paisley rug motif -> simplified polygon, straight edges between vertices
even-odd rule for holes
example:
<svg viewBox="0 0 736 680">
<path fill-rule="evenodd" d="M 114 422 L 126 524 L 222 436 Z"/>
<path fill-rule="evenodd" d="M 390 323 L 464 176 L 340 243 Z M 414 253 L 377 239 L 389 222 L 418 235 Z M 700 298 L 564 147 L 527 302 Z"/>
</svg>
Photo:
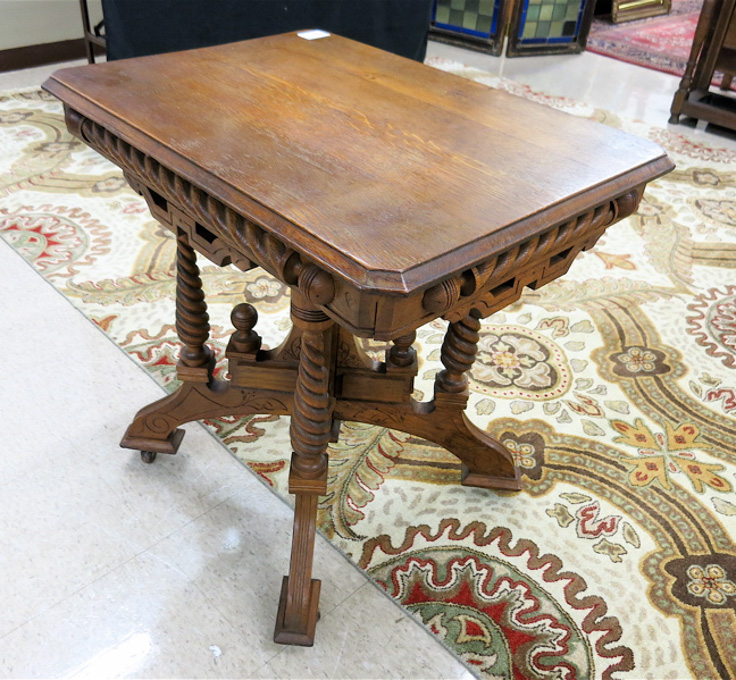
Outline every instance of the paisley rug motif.
<svg viewBox="0 0 736 680">
<path fill-rule="evenodd" d="M 639 213 L 609 230 L 592 251 L 581 255 L 566 275 L 483 322 L 478 360 L 472 370 L 469 418 L 510 447 L 522 472 L 522 492 L 493 492 L 460 486 L 460 462 L 438 446 L 397 431 L 344 422 L 339 443 L 330 447 L 329 492 L 320 505 L 319 529 L 393 598 L 417 617 L 480 678 L 685 678 L 712 679 L 736 677 L 736 285 L 736 152 L 700 144 L 686 132 L 654 128 L 449 62 L 434 59 L 433 66 L 658 141 L 678 164 L 676 170 L 647 188 Z M 59 104 L 38 90 L 0 94 L 0 236 L 167 390 L 174 390 L 178 343 L 174 330 L 174 239 L 149 216 L 143 200 L 126 187 L 119 170 L 66 134 Z M 288 329 L 288 289 L 260 270 L 220 269 L 200 260 L 212 324 L 211 341 L 224 374 L 223 348 L 232 329 L 228 314 L 242 299 L 257 305 L 264 344 L 275 347 Z M 287 497 L 288 418 L 257 416 L 207 422 L 214 435 L 275 492 Z M 439 320 L 419 329 L 417 395 L 430 395 L 446 323 Z M 366 341 L 366 348 L 380 359 L 384 345 Z"/>
</svg>

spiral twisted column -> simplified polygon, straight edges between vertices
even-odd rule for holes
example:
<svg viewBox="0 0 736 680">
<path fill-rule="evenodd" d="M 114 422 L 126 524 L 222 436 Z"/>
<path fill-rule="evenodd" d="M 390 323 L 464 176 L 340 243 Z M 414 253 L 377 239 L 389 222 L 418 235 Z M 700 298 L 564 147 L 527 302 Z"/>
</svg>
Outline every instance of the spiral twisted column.
<svg viewBox="0 0 736 680">
<path fill-rule="evenodd" d="M 462 395 L 466 393 L 467 383 L 467 371 L 471 368 L 475 358 L 479 339 L 480 319 L 480 314 L 476 309 L 472 309 L 464 318 L 449 325 L 441 349 L 441 361 L 445 368 L 437 374 L 435 381 L 435 395 L 442 394 Z"/>
<path fill-rule="evenodd" d="M 191 247 L 185 234 L 180 233 L 177 237 L 177 282 L 176 305 L 176 331 L 183 345 L 180 355 L 180 361 L 185 367 L 198 368 L 208 365 L 211 359 L 211 353 L 205 344 L 209 337 L 209 318 L 195 252 Z"/>
<path fill-rule="evenodd" d="M 332 423 L 333 401 L 328 392 L 329 376 L 325 354 L 325 326 L 332 323 L 322 312 L 313 312 L 309 320 L 301 319 L 303 331 L 301 339 L 300 358 L 290 433 L 293 448 L 295 455 L 292 462 L 292 472 L 301 479 L 317 479 L 323 475 L 327 466 L 326 449 L 330 438 Z"/>
<path fill-rule="evenodd" d="M 294 526 L 289 574 L 284 580 L 274 638 L 277 643 L 311 645 L 318 616 L 320 581 L 312 578 L 313 557 L 318 499 L 327 490 L 327 446 L 330 439 L 335 399 L 329 395 L 331 354 L 334 343 L 331 338 L 332 320 L 299 289 L 293 288 L 291 314 L 294 325 L 300 333 L 299 367 L 294 395 L 290 431 L 293 452 L 289 481 L 289 491 L 295 494 Z"/>
</svg>

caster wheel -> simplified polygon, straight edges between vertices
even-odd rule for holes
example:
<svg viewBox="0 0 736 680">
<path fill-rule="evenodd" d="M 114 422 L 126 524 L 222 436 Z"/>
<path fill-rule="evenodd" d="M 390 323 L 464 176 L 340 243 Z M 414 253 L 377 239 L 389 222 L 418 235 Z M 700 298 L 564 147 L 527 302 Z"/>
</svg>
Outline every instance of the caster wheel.
<svg viewBox="0 0 736 680">
<path fill-rule="evenodd" d="M 154 462 L 157 456 L 157 452 L 145 451 L 141 451 L 141 461 L 147 464 L 150 464 Z"/>
</svg>

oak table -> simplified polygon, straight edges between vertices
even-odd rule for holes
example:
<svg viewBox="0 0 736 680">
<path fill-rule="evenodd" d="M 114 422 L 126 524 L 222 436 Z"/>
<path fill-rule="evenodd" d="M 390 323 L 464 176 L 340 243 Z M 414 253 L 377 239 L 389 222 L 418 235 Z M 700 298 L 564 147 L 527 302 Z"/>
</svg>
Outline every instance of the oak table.
<svg viewBox="0 0 736 680">
<path fill-rule="evenodd" d="M 140 410 L 120 444 L 141 450 L 145 461 L 179 448 L 185 422 L 224 415 L 289 414 L 292 455 L 288 489 L 296 496 L 290 572 L 283 582 L 275 633 L 279 643 L 312 645 L 317 617 L 320 582 L 311 578 L 318 497 L 326 493 L 328 443 L 337 439 L 340 420 L 354 420 L 399 429 L 438 443 L 463 461 L 465 485 L 519 490 L 520 478 L 510 451 L 466 419 L 467 375 L 476 354 L 480 319 L 516 300 L 525 286 L 538 287 L 565 273 L 578 252 L 593 245 L 607 227 L 636 210 L 646 183 L 672 169 L 673 165 L 657 145 L 337 36 L 309 40 L 293 33 L 220 46 L 60 70 L 43 87 L 63 101 L 68 130 L 122 168 L 129 183 L 144 196 L 154 217 L 174 232 L 177 240 L 176 328 L 182 345 L 177 373 L 182 386 L 174 393 Z M 231 264 L 245 271 L 258 265 L 291 287 L 292 332 L 277 349 L 265 349 L 255 329 L 257 312 L 245 302 L 232 310 L 234 331 L 227 346 L 230 380 L 214 379 L 207 310 L 195 250 L 220 266 Z M 412 344 L 418 327 L 440 316 L 449 322 L 432 400 L 418 403 L 411 396 L 418 363 Z M 384 362 L 371 361 L 358 347 L 355 336 L 391 341 Z"/>
</svg>

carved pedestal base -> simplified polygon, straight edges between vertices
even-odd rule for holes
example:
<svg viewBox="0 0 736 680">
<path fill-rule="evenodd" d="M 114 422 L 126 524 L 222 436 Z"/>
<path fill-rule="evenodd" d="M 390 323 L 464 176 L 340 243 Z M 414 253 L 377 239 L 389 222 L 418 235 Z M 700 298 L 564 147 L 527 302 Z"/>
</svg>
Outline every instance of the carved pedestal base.
<svg viewBox="0 0 736 680">
<path fill-rule="evenodd" d="M 450 324 L 442 351 L 443 370 L 436 379 L 434 400 L 419 403 L 411 397 L 417 369 L 416 353 L 411 346 L 415 336 L 413 332 L 395 340 L 383 362 L 374 361 L 361 350 L 351 334 L 338 326 L 295 291 L 292 298 L 293 329 L 281 346 L 273 350 L 263 349 L 254 328 L 258 315 L 250 305 L 237 305 L 232 316 L 236 330 L 227 347 L 230 381 L 214 379 L 210 355 L 206 348 L 190 342 L 177 368 L 183 385 L 174 393 L 140 410 L 120 445 L 143 450 L 145 462 L 151 462 L 157 453 L 176 453 L 183 435 L 180 425 L 194 420 L 265 413 L 292 416 L 291 435 L 293 454 L 288 490 L 296 495 L 293 541 L 289 576 L 284 578 L 274 638 L 277 643 L 312 646 L 317 618 L 320 582 L 311 578 L 318 497 L 326 493 L 327 463 L 326 449 L 329 441 L 335 441 L 340 420 L 353 420 L 401 430 L 439 444 L 463 461 L 463 484 L 491 489 L 520 489 L 520 478 L 509 450 L 472 424 L 463 413 L 468 400 L 467 375 L 476 351 L 479 322 L 475 314 Z M 193 329 L 184 326 L 183 332 L 193 338 Z M 200 366 L 191 366 L 192 357 L 198 358 Z M 207 316 L 199 308 L 202 324 Z"/>
<path fill-rule="evenodd" d="M 358 349 L 351 335 L 339 328 L 329 361 L 332 365 L 335 403 L 332 423 L 353 420 L 403 431 L 436 443 L 458 457 L 469 471 L 462 482 L 466 485 L 494 489 L 520 489 L 520 480 L 511 453 L 500 443 L 471 423 L 463 411 L 467 395 L 449 395 L 438 393 L 430 402 L 418 402 L 411 397 L 413 378 L 416 373 L 416 359 L 410 366 L 392 370 L 391 363 L 372 361 Z M 229 351 L 231 380 L 223 381 L 204 375 L 201 383 L 184 382 L 178 391 L 140 410 L 121 441 L 121 447 L 170 454 L 176 453 L 184 433 L 178 427 L 187 422 L 224 416 L 243 416 L 264 413 L 291 416 L 298 369 L 298 355 L 301 332 L 296 328 L 278 350 L 260 350 L 250 356 Z"/>
</svg>

